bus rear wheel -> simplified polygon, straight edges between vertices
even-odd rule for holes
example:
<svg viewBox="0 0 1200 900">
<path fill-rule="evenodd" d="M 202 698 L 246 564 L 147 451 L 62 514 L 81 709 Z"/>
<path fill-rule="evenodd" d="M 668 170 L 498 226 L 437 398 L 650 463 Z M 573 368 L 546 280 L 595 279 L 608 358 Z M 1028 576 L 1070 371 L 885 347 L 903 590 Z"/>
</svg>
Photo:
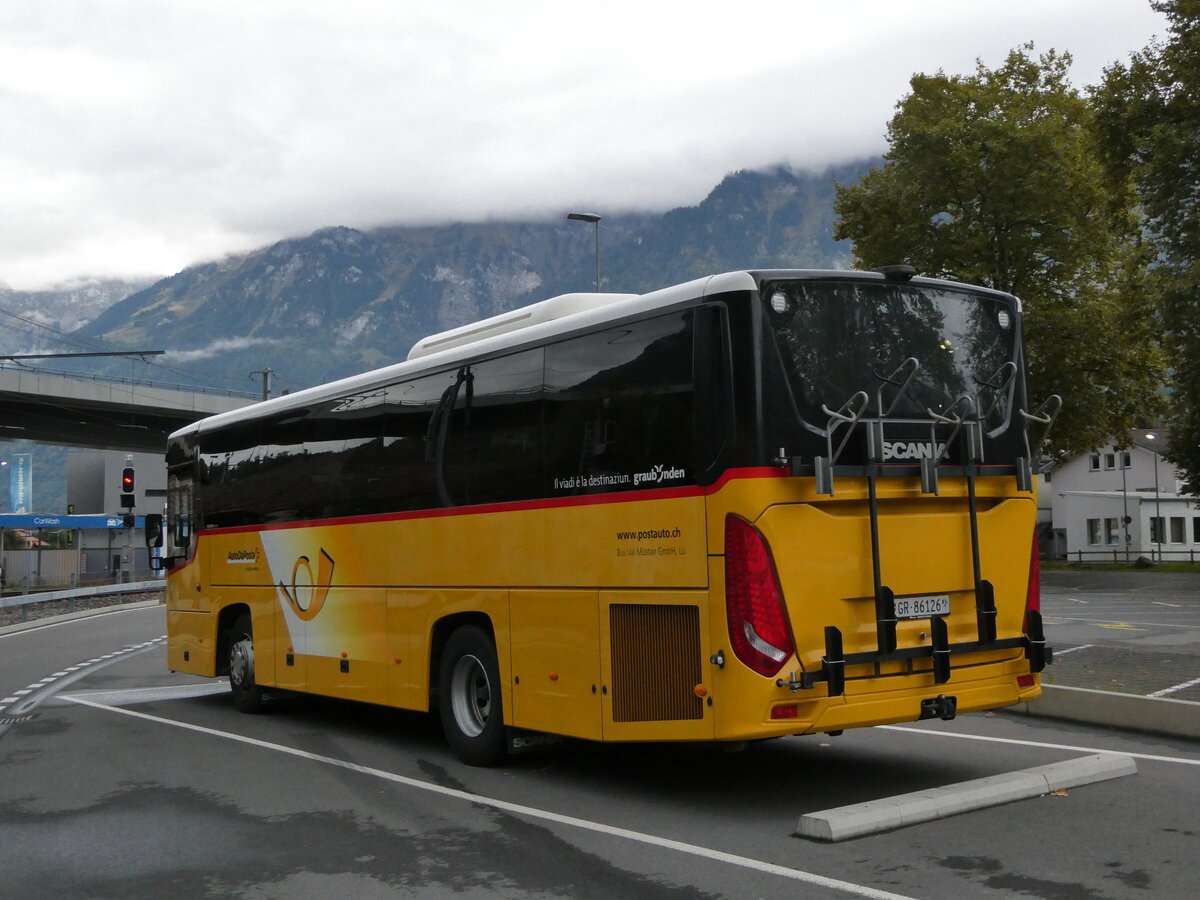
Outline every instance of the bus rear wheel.
<svg viewBox="0 0 1200 900">
<path fill-rule="evenodd" d="M 244 612 L 236 621 L 230 638 L 229 663 L 229 681 L 235 703 L 239 710 L 245 713 L 256 713 L 262 710 L 264 692 L 255 679 L 253 638 L 251 616 Z"/>
<path fill-rule="evenodd" d="M 492 765 L 505 755 L 505 739 L 499 671 L 495 646 L 491 637 L 477 626 L 467 625 L 456 630 L 448 640 L 442 653 L 439 669 L 438 688 L 439 711 L 445 738 L 458 758 L 469 765 L 480 766 Z"/>
</svg>

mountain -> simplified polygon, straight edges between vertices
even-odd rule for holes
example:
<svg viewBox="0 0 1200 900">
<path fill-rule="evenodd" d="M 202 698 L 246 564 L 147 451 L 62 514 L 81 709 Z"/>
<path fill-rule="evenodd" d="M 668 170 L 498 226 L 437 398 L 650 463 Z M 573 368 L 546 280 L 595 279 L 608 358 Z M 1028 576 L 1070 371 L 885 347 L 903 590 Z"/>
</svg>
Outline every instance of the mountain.
<svg viewBox="0 0 1200 900">
<path fill-rule="evenodd" d="M 151 278 L 133 280 L 84 278 L 40 291 L 16 291 L 0 282 L 0 353 L 66 352 L 60 333 L 75 331 L 84 326 L 117 301 L 149 286 L 156 280 Z"/>
<path fill-rule="evenodd" d="M 245 381 L 265 366 L 277 373 L 275 388 L 292 390 L 404 359 L 411 345 L 422 336 L 566 292 L 594 289 L 594 230 L 591 224 L 561 220 L 459 224 L 431 227 L 386 227 L 365 231 L 335 226 L 238 256 L 191 267 L 112 304 L 78 333 L 122 346 L 168 349 L 164 362 L 230 388 L 249 388 Z M 722 271 L 760 267 L 845 268 L 850 262 L 849 247 L 833 243 L 833 184 L 854 182 L 870 165 L 863 161 L 816 174 L 783 167 L 729 174 L 700 204 L 659 214 L 606 214 L 600 225 L 601 290 L 642 292 Z"/>
</svg>

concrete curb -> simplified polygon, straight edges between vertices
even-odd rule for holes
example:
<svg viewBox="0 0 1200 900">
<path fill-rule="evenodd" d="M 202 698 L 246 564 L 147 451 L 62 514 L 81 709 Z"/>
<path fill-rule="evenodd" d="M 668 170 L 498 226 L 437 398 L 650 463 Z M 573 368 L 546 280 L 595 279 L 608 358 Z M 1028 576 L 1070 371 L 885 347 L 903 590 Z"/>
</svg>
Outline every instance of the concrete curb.
<svg viewBox="0 0 1200 900">
<path fill-rule="evenodd" d="M 1011 707 L 1011 711 L 1028 715 L 1192 739 L 1200 741 L 1200 703 L 1055 685 L 1043 685 L 1041 698 Z"/>
<path fill-rule="evenodd" d="M 131 582 L 117 584 L 82 587 L 45 592 L 36 592 L 25 594 L 14 594 L 7 597 L 0 597 L 0 609 L 14 608 L 31 604 L 74 598 L 82 598 L 165 589 L 165 581 L 161 579 L 151 581 Z"/>
<path fill-rule="evenodd" d="M 46 617 L 0 627 L 0 636 L 17 633 L 64 622 L 133 609 L 163 606 L 165 602 L 159 599 L 126 604 L 116 604 L 59 615 Z"/>
<path fill-rule="evenodd" d="M 809 814 L 801 817 L 795 834 L 830 843 L 928 821 L 964 812 L 1043 795 L 1055 791 L 1133 774 L 1137 771 L 1135 760 L 1127 755 L 1103 753 L 1078 758 L 1028 769 Z"/>
</svg>

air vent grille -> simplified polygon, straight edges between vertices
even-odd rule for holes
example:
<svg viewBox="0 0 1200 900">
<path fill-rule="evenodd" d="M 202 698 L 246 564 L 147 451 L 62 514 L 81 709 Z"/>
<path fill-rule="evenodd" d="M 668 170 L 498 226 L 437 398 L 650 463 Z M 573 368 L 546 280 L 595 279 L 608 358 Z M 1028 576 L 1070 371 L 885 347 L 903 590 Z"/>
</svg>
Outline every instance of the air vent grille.
<svg viewBox="0 0 1200 900">
<path fill-rule="evenodd" d="M 698 606 L 636 604 L 613 604 L 610 608 L 613 719 L 617 722 L 635 722 L 703 719 L 703 699 L 696 695 L 695 686 L 701 682 L 701 650 Z"/>
</svg>

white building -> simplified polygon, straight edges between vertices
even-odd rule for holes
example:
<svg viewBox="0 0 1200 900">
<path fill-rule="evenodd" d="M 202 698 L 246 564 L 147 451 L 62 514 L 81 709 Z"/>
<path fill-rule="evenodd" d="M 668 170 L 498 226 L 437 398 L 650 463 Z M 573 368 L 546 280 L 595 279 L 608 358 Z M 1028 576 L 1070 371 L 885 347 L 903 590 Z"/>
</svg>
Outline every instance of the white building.
<svg viewBox="0 0 1200 900">
<path fill-rule="evenodd" d="M 1043 477 L 1044 489 L 1051 496 L 1052 522 L 1060 555 L 1082 560 L 1131 559 L 1142 556 L 1162 561 L 1200 559 L 1200 498 L 1183 494 L 1183 484 L 1173 466 L 1162 457 L 1165 436 L 1162 432 L 1131 431 L 1123 448 L 1117 440 L 1095 452 L 1073 458 Z"/>
</svg>

